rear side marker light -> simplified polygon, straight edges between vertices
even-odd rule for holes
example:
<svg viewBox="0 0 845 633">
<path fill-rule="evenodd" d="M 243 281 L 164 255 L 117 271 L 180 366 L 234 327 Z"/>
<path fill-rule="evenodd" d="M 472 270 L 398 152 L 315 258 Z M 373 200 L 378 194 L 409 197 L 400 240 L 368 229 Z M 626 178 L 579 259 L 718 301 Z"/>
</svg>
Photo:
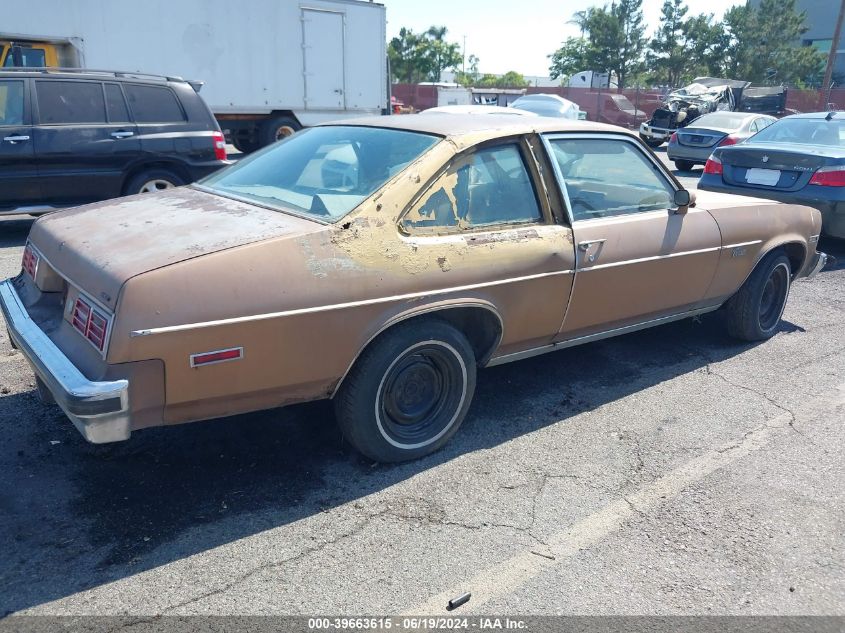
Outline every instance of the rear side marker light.
<svg viewBox="0 0 845 633">
<path fill-rule="evenodd" d="M 722 163 L 717 157 L 711 156 L 705 164 L 704 171 L 705 174 L 719 175 L 723 175 L 723 167 Z"/>
<path fill-rule="evenodd" d="M 195 354 L 190 355 L 190 366 L 194 367 L 236 360 L 243 358 L 244 352 L 243 347 L 237 347 Z"/>
<path fill-rule="evenodd" d="M 76 298 L 71 315 L 71 325 L 94 345 L 99 351 L 103 351 L 105 346 L 108 331 L 109 319 L 98 311 L 82 298 Z"/>
<path fill-rule="evenodd" d="M 834 167 L 827 167 L 817 170 L 812 177 L 809 184 L 832 187 L 845 187 L 845 167 L 838 166 Z"/>
<path fill-rule="evenodd" d="M 24 250 L 22 260 L 22 268 L 35 280 L 39 261 L 39 257 L 31 247 L 27 245 Z"/>
<path fill-rule="evenodd" d="M 221 132 L 214 132 L 212 136 L 215 155 L 216 160 L 227 160 L 225 137 Z"/>
</svg>

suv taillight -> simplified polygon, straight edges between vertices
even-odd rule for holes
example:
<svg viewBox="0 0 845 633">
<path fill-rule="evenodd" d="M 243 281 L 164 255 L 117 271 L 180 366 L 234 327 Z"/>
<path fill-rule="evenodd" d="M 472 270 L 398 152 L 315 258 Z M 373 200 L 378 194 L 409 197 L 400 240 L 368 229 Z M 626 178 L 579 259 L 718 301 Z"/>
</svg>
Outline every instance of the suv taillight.
<svg viewBox="0 0 845 633">
<path fill-rule="evenodd" d="M 227 158 L 225 136 L 220 132 L 214 132 L 212 136 L 213 140 L 215 155 L 216 160 L 226 160 Z"/>
<path fill-rule="evenodd" d="M 75 302 L 71 316 L 71 322 L 74 328 L 78 331 L 96 347 L 99 351 L 103 351 L 105 345 L 109 322 L 107 317 L 103 315 L 82 298 L 77 298 Z"/>
<path fill-rule="evenodd" d="M 25 247 L 22 258 L 22 268 L 35 280 L 39 261 L 39 258 L 35 251 L 27 244 Z"/>
</svg>

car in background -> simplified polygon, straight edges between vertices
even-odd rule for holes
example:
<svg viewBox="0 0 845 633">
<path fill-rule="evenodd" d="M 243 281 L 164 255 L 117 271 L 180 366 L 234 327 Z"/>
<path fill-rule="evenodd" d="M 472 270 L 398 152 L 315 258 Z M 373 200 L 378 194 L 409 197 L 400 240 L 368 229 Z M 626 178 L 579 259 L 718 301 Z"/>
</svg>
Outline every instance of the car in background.
<svg viewBox="0 0 845 633">
<path fill-rule="evenodd" d="M 820 210 L 823 220 L 822 231 L 833 237 L 845 239 L 845 115 L 840 112 L 828 112 L 791 115 L 777 121 L 742 144 L 717 148 L 707 161 L 697 188 L 703 190 L 718 191 L 772 199 L 784 202 L 808 205 Z"/>
<path fill-rule="evenodd" d="M 106 71 L 84 71 L 48 68 L 0 69 L 0 214 L 28 213 L 32 214 L 126 195 L 151 192 L 193 182 L 228 164 L 223 134 L 206 104 L 197 92 L 198 86 L 177 78 Z"/>
<path fill-rule="evenodd" d="M 766 340 L 777 333 L 792 280 L 816 274 L 827 260 L 814 243 L 821 223 L 818 210 L 705 192 L 694 199 L 633 132 L 601 124 L 540 117 L 418 114 L 355 119 L 308 128 L 191 186 L 46 215 L 35 222 L 24 251 L 21 273 L 0 284 L 0 303 L 12 341 L 33 366 L 40 394 L 60 405 L 84 436 L 92 442 L 121 441 L 143 428 L 226 416 L 304 401 L 332 398 L 341 432 L 357 450 L 376 461 L 394 462 L 421 457 L 442 447 L 458 429 L 472 402 L 478 368 L 501 364 L 715 311 L 723 306 L 728 332 L 742 340 Z"/>
<path fill-rule="evenodd" d="M 557 95 L 541 93 L 522 96 L 511 103 L 509 107 L 535 113 L 541 116 L 556 117 L 574 120 L 582 120 L 586 119 L 586 113 L 581 110 L 578 104 Z"/>
<path fill-rule="evenodd" d="M 471 104 L 467 105 L 449 105 L 433 107 L 422 111 L 422 114 L 482 114 L 505 115 L 530 116 L 537 116 L 535 113 L 524 110 L 516 110 L 511 107 L 507 107 L 491 105 L 482 105 Z"/>
<path fill-rule="evenodd" d="M 667 148 L 667 157 L 675 163 L 678 170 L 689 171 L 697 164 L 704 165 L 715 147 L 733 145 L 743 141 L 778 120 L 773 116 L 727 111 L 720 111 L 702 115 L 692 124 L 673 133 Z"/>
</svg>

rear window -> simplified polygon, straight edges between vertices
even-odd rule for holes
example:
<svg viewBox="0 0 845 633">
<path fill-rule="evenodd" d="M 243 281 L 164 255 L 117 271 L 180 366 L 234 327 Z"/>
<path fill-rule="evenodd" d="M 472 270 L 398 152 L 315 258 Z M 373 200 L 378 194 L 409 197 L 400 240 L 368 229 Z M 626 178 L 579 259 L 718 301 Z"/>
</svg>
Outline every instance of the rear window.
<svg viewBox="0 0 845 633">
<path fill-rule="evenodd" d="M 130 119 L 126 103 L 119 85 L 107 83 L 105 87 L 106 103 L 109 122 L 118 123 L 128 122 L 132 119 Z"/>
<path fill-rule="evenodd" d="M 730 112 L 716 112 L 718 113 L 705 114 L 694 121 L 693 125 L 696 127 L 706 127 L 710 126 L 714 127 L 723 128 L 738 129 L 748 117 L 744 114 L 737 114 Z"/>
<path fill-rule="evenodd" d="M 757 133 L 753 138 L 755 143 L 787 143 L 821 145 L 825 146 L 838 147 L 845 145 L 845 121 L 835 120 L 828 121 L 823 119 L 792 119 L 786 118 L 778 121 Z"/>
<path fill-rule="evenodd" d="M 342 218 L 440 139 L 432 135 L 398 130 L 348 126 L 327 126 L 307 129 L 248 157 L 210 176 L 201 182 L 202 187 L 228 195 L 232 195 L 283 211 L 329 222 Z"/>
<path fill-rule="evenodd" d="M 125 84 L 124 88 L 133 114 L 137 123 L 176 123 L 185 121 L 184 114 L 176 97 L 170 89 L 163 87 L 132 84 Z"/>
<path fill-rule="evenodd" d="M 49 124 L 105 123 L 106 119 L 102 83 L 94 81 L 36 81 L 36 89 L 40 124 Z"/>
</svg>

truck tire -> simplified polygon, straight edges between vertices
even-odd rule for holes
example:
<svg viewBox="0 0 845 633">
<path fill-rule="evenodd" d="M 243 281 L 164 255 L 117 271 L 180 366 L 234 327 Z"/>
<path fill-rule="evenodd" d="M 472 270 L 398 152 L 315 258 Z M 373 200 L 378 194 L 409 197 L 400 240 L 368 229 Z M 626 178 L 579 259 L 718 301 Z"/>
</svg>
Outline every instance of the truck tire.
<svg viewBox="0 0 845 633">
<path fill-rule="evenodd" d="M 337 421 L 345 438 L 363 455 L 378 462 L 400 462 L 425 456 L 439 449 L 454 435 L 464 418 L 472 400 L 476 381 L 476 360 L 472 347 L 464 335 L 450 324 L 433 318 L 412 320 L 389 329 L 364 350 L 343 382 L 334 400 Z"/>
<path fill-rule="evenodd" d="M 661 139 L 656 139 L 642 135 L 639 137 L 651 148 L 658 148 L 665 142 Z"/>
<path fill-rule="evenodd" d="M 738 292 L 725 303 L 727 329 L 730 335 L 743 341 L 759 341 L 771 338 L 777 331 L 788 298 L 791 280 L 791 268 L 789 258 L 779 249 L 769 254 L 760 261 Z"/>
<path fill-rule="evenodd" d="M 260 149 L 260 144 L 256 141 L 246 137 L 234 137 L 231 142 L 240 153 L 248 154 Z"/>
<path fill-rule="evenodd" d="M 301 129 L 301 125 L 293 118 L 288 116 L 279 116 L 267 119 L 260 124 L 258 130 L 258 141 L 259 147 L 263 147 L 289 136 Z"/>
<path fill-rule="evenodd" d="M 154 168 L 141 171 L 130 179 L 125 186 L 124 191 L 124 195 L 131 195 L 143 193 L 150 193 L 184 185 L 185 183 L 181 177 L 172 171 L 162 168 Z"/>
</svg>

